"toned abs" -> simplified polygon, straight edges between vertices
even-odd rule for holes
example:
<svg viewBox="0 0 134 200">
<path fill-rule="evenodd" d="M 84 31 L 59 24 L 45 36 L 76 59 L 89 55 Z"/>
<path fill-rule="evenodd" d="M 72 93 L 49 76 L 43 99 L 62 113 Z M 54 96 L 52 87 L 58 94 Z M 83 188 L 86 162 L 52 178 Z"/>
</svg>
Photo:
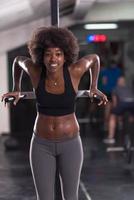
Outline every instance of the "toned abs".
<svg viewBox="0 0 134 200">
<path fill-rule="evenodd" d="M 36 118 L 35 126 L 34 127 L 34 132 L 39 136 L 48 139 L 64 139 L 73 137 L 78 134 L 79 130 L 79 126 L 74 113 L 63 116 L 49 116 L 41 114 L 38 114 Z"/>
</svg>

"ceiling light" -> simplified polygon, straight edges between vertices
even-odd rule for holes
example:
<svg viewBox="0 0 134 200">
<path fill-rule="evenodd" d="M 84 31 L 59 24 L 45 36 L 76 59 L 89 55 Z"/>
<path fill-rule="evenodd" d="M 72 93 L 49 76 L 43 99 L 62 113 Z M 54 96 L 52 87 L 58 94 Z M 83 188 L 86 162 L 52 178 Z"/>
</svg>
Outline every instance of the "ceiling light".
<svg viewBox="0 0 134 200">
<path fill-rule="evenodd" d="M 84 27 L 85 29 L 90 30 L 103 29 L 117 29 L 118 27 L 119 26 L 115 23 L 102 23 L 98 24 L 85 24 Z"/>
</svg>

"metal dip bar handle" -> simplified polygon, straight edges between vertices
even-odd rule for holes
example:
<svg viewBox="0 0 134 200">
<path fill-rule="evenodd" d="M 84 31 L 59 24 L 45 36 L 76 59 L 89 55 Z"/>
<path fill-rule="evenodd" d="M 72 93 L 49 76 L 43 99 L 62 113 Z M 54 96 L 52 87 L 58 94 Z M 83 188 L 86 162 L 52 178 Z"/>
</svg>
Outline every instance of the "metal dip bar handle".
<svg viewBox="0 0 134 200">
<path fill-rule="evenodd" d="M 30 92 L 20 92 L 22 93 L 20 94 L 25 96 L 21 99 L 36 99 L 35 93 L 32 91 Z M 86 93 L 86 91 L 90 92 L 88 91 L 90 90 L 79 90 L 77 94 L 76 98 L 86 98 L 84 97 L 89 98 L 90 98 Z M 12 96 L 11 96 L 7 98 L 5 98 L 6 103 L 7 102 L 12 102 L 16 99 Z M 97 99 L 99 99 L 99 97 L 94 97 Z"/>
</svg>

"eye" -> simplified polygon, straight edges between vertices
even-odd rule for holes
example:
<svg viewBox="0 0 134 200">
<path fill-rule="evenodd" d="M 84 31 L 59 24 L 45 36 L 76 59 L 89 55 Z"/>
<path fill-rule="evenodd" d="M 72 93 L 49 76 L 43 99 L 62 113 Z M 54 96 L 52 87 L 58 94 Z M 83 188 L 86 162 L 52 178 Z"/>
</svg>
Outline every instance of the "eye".
<svg viewBox="0 0 134 200">
<path fill-rule="evenodd" d="M 50 53 L 49 52 L 45 52 L 45 56 L 50 56 Z"/>
<path fill-rule="evenodd" d="M 62 56 L 64 54 L 62 52 L 58 52 L 57 51 L 56 56 Z"/>
<path fill-rule="evenodd" d="M 61 56 L 61 53 L 57 53 L 56 56 Z"/>
</svg>

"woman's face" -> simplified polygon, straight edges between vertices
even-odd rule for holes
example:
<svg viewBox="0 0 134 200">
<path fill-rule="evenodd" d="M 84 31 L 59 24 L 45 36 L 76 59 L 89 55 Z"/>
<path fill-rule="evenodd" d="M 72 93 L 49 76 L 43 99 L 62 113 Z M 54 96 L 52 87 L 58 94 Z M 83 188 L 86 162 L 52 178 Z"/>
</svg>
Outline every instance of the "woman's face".
<svg viewBox="0 0 134 200">
<path fill-rule="evenodd" d="M 57 47 L 53 47 L 51 48 L 47 48 L 45 52 L 44 53 L 44 58 L 43 60 L 46 67 L 47 71 L 51 72 L 55 72 L 59 70 L 59 69 L 63 67 L 65 60 L 64 52 L 59 48 Z"/>
</svg>

